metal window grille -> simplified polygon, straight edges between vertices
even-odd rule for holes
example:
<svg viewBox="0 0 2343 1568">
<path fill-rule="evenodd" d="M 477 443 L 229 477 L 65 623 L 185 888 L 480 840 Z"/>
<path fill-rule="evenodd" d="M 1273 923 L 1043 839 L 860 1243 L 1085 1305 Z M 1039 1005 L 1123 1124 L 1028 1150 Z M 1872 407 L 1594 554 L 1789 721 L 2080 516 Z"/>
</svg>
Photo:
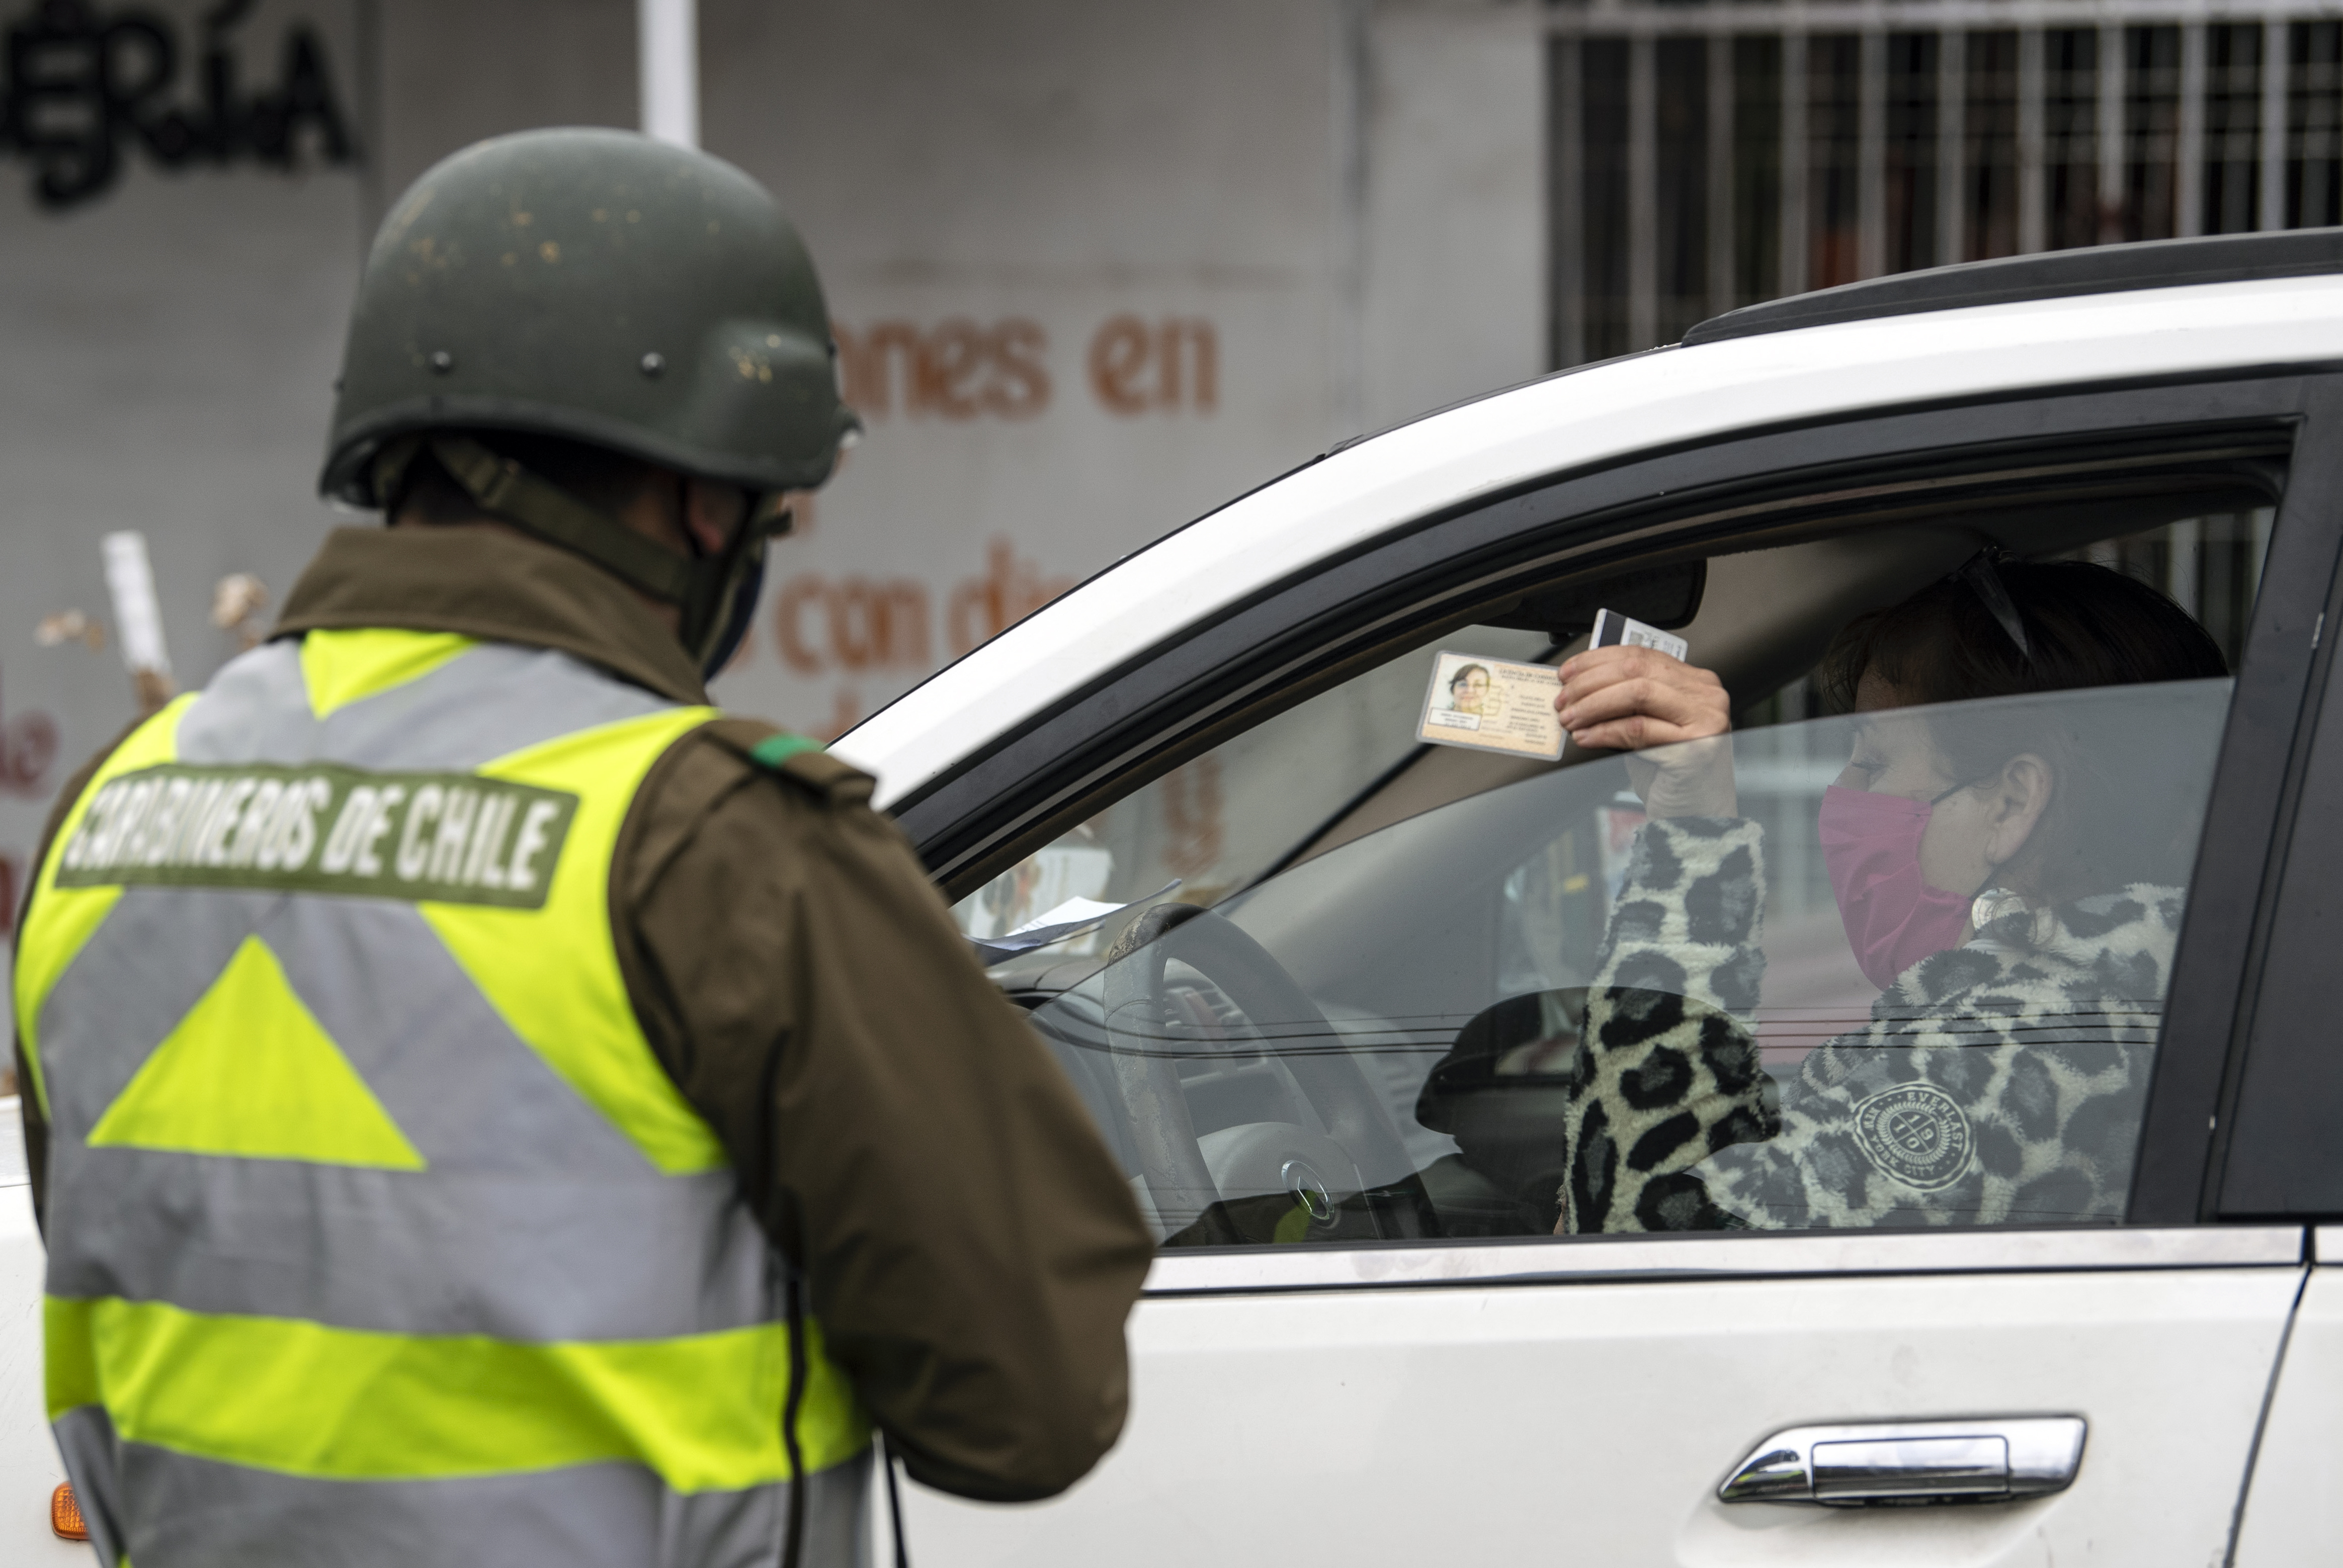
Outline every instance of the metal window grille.
<svg viewBox="0 0 2343 1568">
<path fill-rule="evenodd" d="M 1674 340 L 1694 321 L 1747 303 L 1916 267 L 2098 243 L 2343 223 L 2343 3 L 2279 0 L 2247 10 L 2186 0 L 1558 0 L 1548 15 L 1554 279 L 1552 360 L 1563 367 Z"/>
</svg>

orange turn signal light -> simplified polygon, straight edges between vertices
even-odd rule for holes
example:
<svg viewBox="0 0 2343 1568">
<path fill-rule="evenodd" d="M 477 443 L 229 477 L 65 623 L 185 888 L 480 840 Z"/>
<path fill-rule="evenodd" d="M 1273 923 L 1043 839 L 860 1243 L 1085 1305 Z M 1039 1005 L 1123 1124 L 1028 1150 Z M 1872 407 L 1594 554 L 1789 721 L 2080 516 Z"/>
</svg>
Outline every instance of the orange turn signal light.
<svg viewBox="0 0 2343 1568">
<path fill-rule="evenodd" d="M 89 1538 L 87 1527 L 70 1483 L 56 1485 L 50 1499 L 50 1523 L 52 1530 L 60 1539 L 85 1543 Z"/>
</svg>

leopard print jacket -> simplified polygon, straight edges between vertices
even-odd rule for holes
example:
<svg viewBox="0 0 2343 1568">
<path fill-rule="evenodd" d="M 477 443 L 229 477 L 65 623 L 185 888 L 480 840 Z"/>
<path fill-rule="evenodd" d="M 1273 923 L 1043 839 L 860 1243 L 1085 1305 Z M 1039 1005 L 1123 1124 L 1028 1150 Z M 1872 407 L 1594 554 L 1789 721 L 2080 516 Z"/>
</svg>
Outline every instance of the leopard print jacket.
<svg viewBox="0 0 2343 1568">
<path fill-rule="evenodd" d="M 1643 828 L 1597 962 L 1566 1119 L 1569 1160 L 1561 1230 L 1581 1232 L 2119 1220 L 2183 900 L 2179 890 L 2146 884 L 1996 920 L 1966 946 L 1931 956 L 1910 969 L 1873 1005 L 1869 1024 L 1811 1051 L 1778 1095 L 1747 1027 L 1762 979 L 1763 840 L 1757 823 L 1726 819 L 1670 819 Z"/>
</svg>

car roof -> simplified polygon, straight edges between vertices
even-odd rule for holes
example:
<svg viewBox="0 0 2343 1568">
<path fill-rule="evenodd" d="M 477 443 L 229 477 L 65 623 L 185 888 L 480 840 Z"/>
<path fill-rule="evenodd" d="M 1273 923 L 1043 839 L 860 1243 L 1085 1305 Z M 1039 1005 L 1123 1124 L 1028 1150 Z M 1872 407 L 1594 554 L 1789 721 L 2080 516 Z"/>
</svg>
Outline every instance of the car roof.
<svg viewBox="0 0 2343 1568">
<path fill-rule="evenodd" d="M 2323 274 L 2010 301 L 1785 328 L 1639 354 L 1554 376 L 1437 413 L 1331 453 L 1135 552 L 946 668 L 840 738 L 831 751 L 880 778 L 880 804 L 900 802 L 1013 729 L 1158 644 L 1325 558 L 1442 509 L 1649 450 L 1758 429 L 1918 404 L 2100 383 L 2343 359 L 2343 276 Z"/>
<path fill-rule="evenodd" d="M 1748 306 L 1700 322 L 1681 339 L 1689 346 L 1806 327 L 1978 306 L 2182 286 L 2343 273 L 2343 226 L 2093 246 L 1974 262 L 1893 275 Z"/>
</svg>

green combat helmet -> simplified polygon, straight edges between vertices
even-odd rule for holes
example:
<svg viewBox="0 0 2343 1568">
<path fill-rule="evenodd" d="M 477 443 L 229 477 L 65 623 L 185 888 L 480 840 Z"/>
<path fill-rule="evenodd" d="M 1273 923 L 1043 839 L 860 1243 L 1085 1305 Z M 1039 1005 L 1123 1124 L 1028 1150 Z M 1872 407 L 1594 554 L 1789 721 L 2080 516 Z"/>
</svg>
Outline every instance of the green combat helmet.
<svg viewBox="0 0 2343 1568">
<path fill-rule="evenodd" d="M 458 152 L 426 173 L 389 212 L 369 254 L 353 313 L 320 491 L 357 507 L 381 508 L 423 446 L 487 512 L 589 558 L 644 591 L 679 607 L 682 640 L 711 674 L 729 656 L 752 611 L 768 538 L 789 526 L 780 494 L 822 484 L 859 421 L 839 398 L 828 315 L 814 267 L 793 227 L 767 192 L 741 170 L 707 155 L 617 130 L 556 129 L 498 136 Z M 501 431 L 568 438 L 749 490 L 759 498 L 738 542 L 724 557 L 687 562 L 465 434 Z"/>
</svg>

